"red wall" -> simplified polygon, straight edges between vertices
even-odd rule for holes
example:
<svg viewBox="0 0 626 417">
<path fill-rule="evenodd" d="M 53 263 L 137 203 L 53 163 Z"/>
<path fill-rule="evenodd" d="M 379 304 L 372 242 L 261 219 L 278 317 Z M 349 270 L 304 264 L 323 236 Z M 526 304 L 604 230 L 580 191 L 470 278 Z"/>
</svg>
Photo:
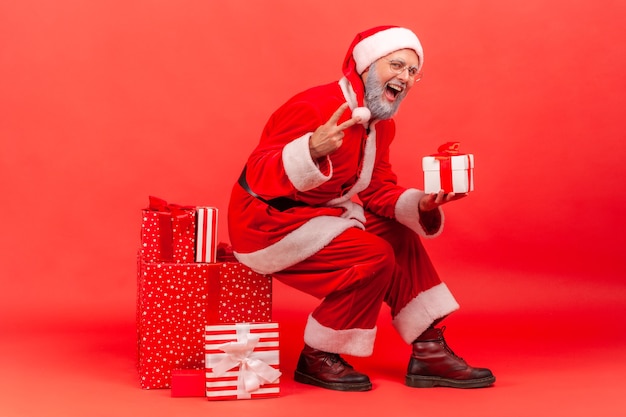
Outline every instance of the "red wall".
<svg viewBox="0 0 626 417">
<path fill-rule="evenodd" d="M 29 0 L 0 3 L 0 175 L 2 187 L 0 250 L 2 261 L 0 313 L 14 317 L 107 315 L 128 317 L 134 310 L 135 253 L 139 243 L 140 211 L 150 194 L 181 204 L 215 205 L 222 210 L 220 240 L 227 240 L 225 212 L 229 191 L 270 112 L 292 94 L 305 87 L 338 79 L 344 54 L 356 32 L 380 24 L 400 24 L 414 29 L 425 47 L 425 76 L 400 110 L 393 162 L 403 184 L 421 186 L 420 158 L 445 141 L 459 140 L 464 151 L 476 154 L 476 192 L 447 209 L 447 230 L 441 238 L 427 243 L 433 257 L 447 274 L 460 277 L 467 271 L 483 271 L 490 281 L 515 272 L 516 285 L 535 284 L 546 276 L 559 277 L 554 285 L 601 285 L 624 293 L 624 262 L 625 130 L 626 55 L 623 51 L 626 3 L 558 0 L 444 2 L 296 1 L 239 2 L 127 0 L 123 1 Z"/>
</svg>

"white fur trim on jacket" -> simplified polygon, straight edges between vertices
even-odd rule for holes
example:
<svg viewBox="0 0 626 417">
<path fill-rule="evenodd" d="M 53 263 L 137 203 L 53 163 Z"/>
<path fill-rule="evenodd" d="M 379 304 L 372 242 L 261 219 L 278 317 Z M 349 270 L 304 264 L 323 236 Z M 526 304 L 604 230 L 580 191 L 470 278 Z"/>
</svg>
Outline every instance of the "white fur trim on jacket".
<svg viewBox="0 0 626 417">
<path fill-rule="evenodd" d="M 339 204 L 333 205 L 336 207 L 341 207 L 345 209 L 345 210 L 341 217 L 344 218 L 355 219 L 364 224 L 366 223 L 366 218 L 365 213 L 363 207 L 359 204 L 353 201 L 346 201 Z"/>
<path fill-rule="evenodd" d="M 438 236 L 443 232 L 444 218 L 443 210 L 439 206 L 438 208 L 441 218 L 441 223 L 439 229 L 433 234 L 427 234 L 427 232 L 420 223 L 419 210 L 419 201 L 425 194 L 423 191 L 415 189 L 408 189 L 401 194 L 396 203 L 395 212 L 396 221 L 408 227 L 421 236 L 425 238 L 433 238 Z"/>
<path fill-rule="evenodd" d="M 303 136 L 294 140 L 286 145 L 283 149 L 282 154 L 282 159 L 286 174 L 293 185 L 297 190 L 302 192 L 310 190 L 317 187 L 327 181 L 332 177 L 332 166 L 330 158 L 326 157 L 330 168 L 329 175 L 325 175 L 320 171 L 318 166 L 311 156 L 309 146 L 309 139 L 313 133 L 308 133 Z"/>
<path fill-rule="evenodd" d="M 311 219 L 295 230 L 285 236 L 280 240 L 269 246 L 257 251 L 248 253 L 233 253 L 237 260 L 260 274 L 269 274 L 283 270 L 313 255 L 331 242 L 337 236 L 351 227 L 356 227 L 364 229 L 363 223 L 358 218 L 347 217 L 319 216 Z"/>
<path fill-rule="evenodd" d="M 449 290 L 445 283 L 441 283 L 419 294 L 412 300 L 393 318 L 392 323 L 404 341 L 410 344 L 432 324 L 436 320 L 442 318 L 459 309 L 459 305 Z"/>
<path fill-rule="evenodd" d="M 312 348 L 328 352 L 363 357 L 372 355 L 377 328 L 369 329 L 354 328 L 352 329 L 336 330 L 322 325 L 310 315 L 309 316 L 304 333 L 304 342 Z"/>
<path fill-rule="evenodd" d="M 345 194 L 340 197 L 331 200 L 325 205 L 330 206 L 337 206 L 349 200 L 354 196 L 368 187 L 371 181 L 374 168 L 376 153 L 377 149 L 376 144 L 376 137 L 375 122 L 371 125 L 371 129 L 366 141 L 364 149 L 362 165 L 357 181 Z"/>
</svg>

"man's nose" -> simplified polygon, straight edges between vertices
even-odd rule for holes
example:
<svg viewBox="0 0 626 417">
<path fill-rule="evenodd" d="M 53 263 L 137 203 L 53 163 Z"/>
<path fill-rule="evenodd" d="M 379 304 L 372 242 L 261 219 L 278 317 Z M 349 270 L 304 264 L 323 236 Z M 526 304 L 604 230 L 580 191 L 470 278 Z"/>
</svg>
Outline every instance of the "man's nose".
<svg viewBox="0 0 626 417">
<path fill-rule="evenodd" d="M 408 67 L 406 67 L 396 77 L 406 83 L 408 82 L 410 78 L 409 71 Z"/>
</svg>

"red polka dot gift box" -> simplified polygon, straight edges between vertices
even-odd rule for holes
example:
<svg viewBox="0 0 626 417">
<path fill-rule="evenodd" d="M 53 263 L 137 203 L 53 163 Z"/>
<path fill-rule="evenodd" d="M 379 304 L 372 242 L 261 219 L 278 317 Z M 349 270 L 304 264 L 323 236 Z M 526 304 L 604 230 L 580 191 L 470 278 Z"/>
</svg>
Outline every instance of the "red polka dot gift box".
<svg viewBox="0 0 626 417">
<path fill-rule="evenodd" d="M 140 256 L 138 260 L 137 319 L 138 343 L 138 364 L 141 386 L 146 389 L 171 387 L 171 371 L 177 369 L 204 369 L 204 333 L 206 325 L 224 323 L 257 322 L 270 322 L 272 310 L 272 276 L 258 274 L 238 262 L 199 263 L 149 262 Z"/>
<path fill-rule="evenodd" d="M 141 255 L 143 259 L 150 261 L 173 262 L 195 262 L 196 208 L 192 206 L 184 206 L 168 203 L 164 200 L 150 195 L 148 208 L 142 210 L 141 237 Z"/>
</svg>

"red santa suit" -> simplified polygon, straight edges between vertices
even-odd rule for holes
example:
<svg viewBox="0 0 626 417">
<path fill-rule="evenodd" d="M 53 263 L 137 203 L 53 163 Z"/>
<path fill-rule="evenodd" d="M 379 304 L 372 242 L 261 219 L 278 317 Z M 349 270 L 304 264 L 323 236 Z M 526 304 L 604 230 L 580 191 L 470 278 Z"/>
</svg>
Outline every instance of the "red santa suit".
<svg viewBox="0 0 626 417">
<path fill-rule="evenodd" d="M 248 159 L 242 178 L 233 188 L 229 206 L 228 221 L 231 242 L 237 259 L 258 272 L 272 275 L 283 282 L 321 299 L 321 304 L 310 314 L 305 330 L 305 342 L 313 348 L 329 352 L 362 356 L 371 355 L 376 332 L 376 321 L 383 301 L 391 307 L 392 323 L 406 343 L 410 343 L 436 320 L 457 309 L 458 305 L 445 284 L 441 282 L 422 245 L 420 237 L 436 237 L 442 232 L 444 214 L 439 207 L 436 224 L 424 224 L 417 209 L 423 191 L 398 185 L 390 163 L 389 149 L 395 134 L 394 120 L 381 120 L 355 125 L 345 130 L 341 148 L 319 160 L 312 160 L 309 148 L 309 138 L 343 103 L 348 102 L 353 113 L 361 104 L 363 87 L 357 69 L 395 50 L 409 47 L 415 50 L 422 61 L 421 47 L 415 38 L 391 27 L 382 33 L 388 38 L 375 36 L 354 41 L 344 63 L 344 77 L 337 82 L 312 88 L 291 98 L 272 115 L 264 128 L 258 145 Z M 351 110 L 346 110 L 338 123 L 351 118 Z M 368 47 L 365 52 L 357 53 L 355 45 Z"/>
</svg>

